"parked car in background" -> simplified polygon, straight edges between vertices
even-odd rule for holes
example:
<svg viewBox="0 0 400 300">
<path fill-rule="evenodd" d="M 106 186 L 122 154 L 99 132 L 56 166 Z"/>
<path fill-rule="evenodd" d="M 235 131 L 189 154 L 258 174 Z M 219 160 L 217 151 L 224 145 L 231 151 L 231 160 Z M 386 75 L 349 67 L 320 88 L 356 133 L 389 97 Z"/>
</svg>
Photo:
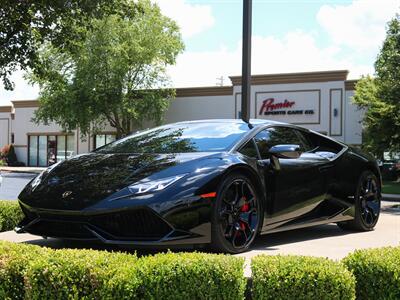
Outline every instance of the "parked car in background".
<svg viewBox="0 0 400 300">
<path fill-rule="evenodd" d="M 398 160 L 384 160 L 380 165 L 381 172 L 383 180 L 393 181 L 397 180 L 400 176 L 400 161 Z"/>
</svg>

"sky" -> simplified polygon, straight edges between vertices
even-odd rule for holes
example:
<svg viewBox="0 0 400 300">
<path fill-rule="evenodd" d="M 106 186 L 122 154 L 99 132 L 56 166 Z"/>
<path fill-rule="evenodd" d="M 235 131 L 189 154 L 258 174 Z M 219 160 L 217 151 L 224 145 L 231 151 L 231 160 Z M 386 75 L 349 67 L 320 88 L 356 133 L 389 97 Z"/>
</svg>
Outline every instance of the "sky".
<svg viewBox="0 0 400 300">
<path fill-rule="evenodd" d="M 252 57 L 252 74 L 260 74 L 336 70 L 350 70 L 349 79 L 356 79 L 363 75 L 374 73 L 374 62 L 385 37 L 385 27 L 388 21 L 400 12 L 400 0 L 356 0 L 328 1 L 306 0 L 253 0 Z M 167 68 L 173 87 L 208 86 L 215 86 L 222 75 L 224 85 L 230 85 L 229 76 L 240 75 L 241 69 L 242 0 L 152 0 L 159 5 L 163 13 L 176 21 L 180 27 L 186 50 L 178 56 L 176 65 Z M 14 72 L 13 77 L 15 84 L 15 91 L 7 92 L 0 85 L 0 105 L 7 105 L 10 100 L 35 99 L 39 93 L 39 88 L 28 84 L 23 78 L 23 72 Z"/>
</svg>

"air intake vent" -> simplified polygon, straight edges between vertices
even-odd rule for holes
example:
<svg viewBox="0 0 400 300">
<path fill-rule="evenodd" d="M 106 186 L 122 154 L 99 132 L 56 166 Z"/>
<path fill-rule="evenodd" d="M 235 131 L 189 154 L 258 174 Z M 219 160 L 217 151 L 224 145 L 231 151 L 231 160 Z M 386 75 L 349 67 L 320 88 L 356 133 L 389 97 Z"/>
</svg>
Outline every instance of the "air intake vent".
<svg viewBox="0 0 400 300">
<path fill-rule="evenodd" d="M 159 240 L 173 230 L 172 228 L 156 214 L 152 210 L 143 208 L 129 211 L 96 216 L 89 222 L 93 225 L 99 228 L 103 231 L 119 239 L 140 240 Z"/>
</svg>

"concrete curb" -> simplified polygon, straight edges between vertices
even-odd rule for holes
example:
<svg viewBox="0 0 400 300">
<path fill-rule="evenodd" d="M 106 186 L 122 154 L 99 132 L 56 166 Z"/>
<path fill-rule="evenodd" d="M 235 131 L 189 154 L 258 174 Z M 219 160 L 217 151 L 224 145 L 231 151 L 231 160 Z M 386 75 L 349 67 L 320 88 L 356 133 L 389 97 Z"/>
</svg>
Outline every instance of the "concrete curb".
<svg viewBox="0 0 400 300">
<path fill-rule="evenodd" d="M 38 168 L 20 167 L 0 167 L 0 172 L 9 173 L 22 173 L 35 174 L 39 174 L 44 170 L 47 168 Z"/>
<path fill-rule="evenodd" d="M 400 194 L 382 194 L 382 200 L 389 201 L 400 202 Z"/>
</svg>

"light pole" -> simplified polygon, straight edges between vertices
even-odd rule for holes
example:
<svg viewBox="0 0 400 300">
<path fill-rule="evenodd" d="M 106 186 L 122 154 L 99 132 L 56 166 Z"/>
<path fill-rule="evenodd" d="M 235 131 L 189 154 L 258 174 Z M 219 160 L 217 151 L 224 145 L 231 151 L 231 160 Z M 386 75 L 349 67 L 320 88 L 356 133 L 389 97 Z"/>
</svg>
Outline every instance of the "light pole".
<svg viewBox="0 0 400 300">
<path fill-rule="evenodd" d="M 243 41 L 242 50 L 242 93 L 241 100 L 242 98 L 241 107 L 241 117 L 244 122 L 249 123 L 250 117 L 250 108 L 251 86 L 251 52 L 252 12 L 252 0 L 243 0 L 243 33 L 242 37 Z"/>
</svg>

